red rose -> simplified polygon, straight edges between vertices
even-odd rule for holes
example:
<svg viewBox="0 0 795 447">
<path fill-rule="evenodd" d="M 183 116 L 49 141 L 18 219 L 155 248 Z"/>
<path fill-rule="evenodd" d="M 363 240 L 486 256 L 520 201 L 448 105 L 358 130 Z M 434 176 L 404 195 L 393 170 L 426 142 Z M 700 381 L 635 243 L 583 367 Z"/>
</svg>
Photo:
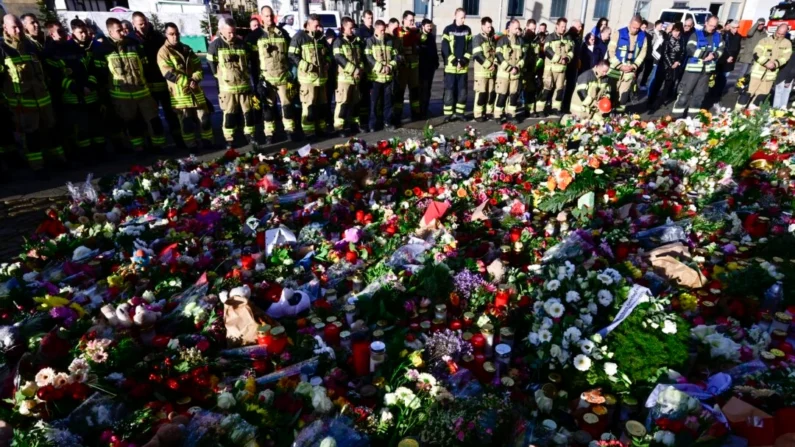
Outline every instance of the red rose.
<svg viewBox="0 0 795 447">
<path fill-rule="evenodd" d="M 241 265 L 244 270 L 253 270 L 255 267 L 256 262 L 255 262 L 254 258 L 250 255 L 245 255 L 241 256 Z"/>
<path fill-rule="evenodd" d="M 88 386 L 82 383 L 74 383 L 71 387 L 71 399 L 78 401 L 84 401 L 88 396 L 90 389 Z"/>
<path fill-rule="evenodd" d="M 40 400 L 49 401 L 53 399 L 54 395 L 55 389 L 53 385 L 46 385 L 46 386 L 39 388 L 37 392 L 37 396 Z"/>
<path fill-rule="evenodd" d="M 356 262 L 358 258 L 358 254 L 354 251 L 348 251 L 345 255 L 345 259 L 350 263 L 354 263 Z"/>
<path fill-rule="evenodd" d="M 197 343 L 196 347 L 199 351 L 203 352 L 210 348 L 210 342 L 205 339 L 202 339 Z"/>
</svg>

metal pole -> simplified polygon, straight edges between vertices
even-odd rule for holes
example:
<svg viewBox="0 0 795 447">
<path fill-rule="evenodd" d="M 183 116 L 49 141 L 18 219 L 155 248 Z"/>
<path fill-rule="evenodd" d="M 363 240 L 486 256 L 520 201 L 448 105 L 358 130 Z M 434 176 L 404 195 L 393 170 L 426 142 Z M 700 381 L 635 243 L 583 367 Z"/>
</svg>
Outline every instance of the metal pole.
<svg viewBox="0 0 795 447">
<path fill-rule="evenodd" d="M 504 0 L 500 0 L 499 11 L 499 13 L 498 26 L 494 33 L 498 33 L 504 31 L 503 24 L 504 17 L 503 10 L 504 4 Z"/>
<path fill-rule="evenodd" d="M 432 21 L 433 21 L 434 4 L 434 0 L 428 0 L 429 5 L 428 3 L 427 18 Z"/>
<path fill-rule="evenodd" d="M 297 27 L 299 30 L 303 30 L 304 24 L 308 15 L 307 12 L 307 0 L 298 0 L 298 22 Z"/>
<path fill-rule="evenodd" d="M 584 30 L 586 26 L 585 19 L 586 21 L 587 12 L 588 0 L 582 0 L 582 6 L 580 20 L 582 24 Z"/>
</svg>

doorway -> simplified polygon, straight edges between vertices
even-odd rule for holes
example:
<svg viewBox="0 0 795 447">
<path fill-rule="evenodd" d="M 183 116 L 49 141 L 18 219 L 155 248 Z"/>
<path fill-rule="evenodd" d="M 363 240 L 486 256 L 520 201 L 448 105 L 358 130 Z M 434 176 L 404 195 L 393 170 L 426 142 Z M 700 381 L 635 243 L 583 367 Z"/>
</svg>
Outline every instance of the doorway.
<svg viewBox="0 0 795 447">
<path fill-rule="evenodd" d="M 711 3 L 709 7 L 709 11 L 711 15 L 720 18 L 720 15 L 723 7 L 723 3 Z"/>
</svg>

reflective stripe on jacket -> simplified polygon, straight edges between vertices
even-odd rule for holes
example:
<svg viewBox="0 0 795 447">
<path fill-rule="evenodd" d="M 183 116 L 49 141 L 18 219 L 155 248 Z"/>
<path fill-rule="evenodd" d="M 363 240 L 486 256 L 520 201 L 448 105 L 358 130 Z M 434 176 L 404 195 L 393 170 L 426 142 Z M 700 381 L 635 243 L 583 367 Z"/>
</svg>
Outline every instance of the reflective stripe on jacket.
<svg viewBox="0 0 795 447">
<path fill-rule="evenodd" d="M 472 36 L 471 29 L 466 25 L 457 26 L 454 22 L 445 28 L 443 32 L 441 53 L 444 63 L 444 69 L 445 73 L 456 74 L 463 74 L 467 73 L 470 60 L 472 56 L 471 50 L 472 46 Z M 457 68 L 460 64 L 461 68 Z"/>
<path fill-rule="evenodd" d="M 363 55 L 361 49 L 360 39 L 355 36 L 349 37 L 342 36 L 334 41 L 333 48 L 333 55 L 338 67 L 338 72 L 337 81 L 340 83 L 354 83 L 358 82 L 353 76 L 357 69 L 361 71 L 363 63 Z"/>
<path fill-rule="evenodd" d="M 162 76 L 167 82 L 172 107 L 177 109 L 194 108 L 206 105 L 206 98 L 200 87 L 195 90 L 190 90 L 190 81 L 194 81 L 198 84 L 203 78 L 202 66 L 198 57 L 189 46 L 181 43 L 172 46 L 166 41 L 157 54 L 157 62 Z"/>
<path fill-rule="evenodd" d="M 269 83 L 277 86 L 284 85 L 289 82 L 290 76 L 290 70 L 288 58 L 290 43 L 290 38 L 288 34 L 278 27 L 273 26 L 263 31 L 262 35 L 256 42 L 259 59 L 260 69 L 260 77 Z"/>
<path fill-rule="evenodd" d="M 497 78 L 513 80 L 520 79 L 522 71 L 526 61 L 526 51 L 530 48 L 525 45 L 521 37 L 505 35 L 500 38 L 497 43 L 495 60 L 498 64 Z M 517 69 L 517 73 L 511 73 L 513 68 Z"/>
<path fill-rule="evenodd" d="M 686 67 L 686 71 L 693 72 L 698 72 L 711 73 L 715 71 L 716 64 L 722 53 L 724 45 L 719 33 L 715 32 L 708 36 L 701 30 L 696 30 L 691 36 L 687 43 L 687 51 L 688 57 Z M 703 59 L 711 53 L 715 53 L 713 59 L 705 62 Z"/>
<path fill-rule="evenodd" d="M 474 61 L 474 74 L 475 78 L 480 78 L 491 79 L 496 76 L 496 72 L 490 69 L 496 64 L 496 45 L 493 34 L 487 35 L 482 33 L 475 36 L 472 41 L 472 54 Z"/>
<path fill-rule="evenodd" d="M 19 108 L 35 108 L 46 105 L 51 104 L 51 98 L 46 83 L 46 78 L 41 61 L 41 55 L 32 41 L 23 37 L 18 46 L 12 46 L 4 40 L 0 46 L 0 60 L 2 64 L 0 68 L 0 82 L 4 79 L 2 91 L 6 98 L 10 109 Z M 8 122 L 2 125 L 10 125 Z"/>
<path fill-rule="evenodd" d="M 598 77 L 593 69 L 584 72 L 578 77 L 570 108 L 572 112 L 583 115 L 597 112 L 597 103 L 601 98 L 610 98 L 610 85 L 608 81 L 608 76 Z"/>
<path fill-rule="evenodd" d="M 418 28 L 413 28 L 401 27 L 396 30 L 396 36 L 402 40 L 401 53 L 405 65 L 412 69 L 419 69 L 419 46 L 421 37 Z"/>
<path fill-rule="evenodd" d="M 393 80 L 395 70 L 397 69 L 397 52 L 393 45 L 393 39 L 384 34 L 381 38 L 375 36 L 368 38 L 365 51 L 365 56 L 368 62 L 370 80 L 381 83 L 387 83 Z M 385 74 L 385 67 L 391 67 L 390 72 Z"/>
<path fill-rule="evenodd" d="M 620 78 L 623 73 L 619 67 L 628 64 L 637 68 L 645 60 L 647 52 L 647 47 L 644 43 L 646 34 L 640 30 L 635 36 L 630 34 L 628 28 L 624 27 L 613 33 L 608 48 L 608 53 L 610 65 L 610 70 L 608 74 L 611 78 Z M 634 76 L 634 73 L 628 73 L 629 75 Z"/>
<path fill-rule="evenodd" d="M 330 51 L 322 33 L 315 33 L 311 34 L 305 30 L 302 30 L 292 39 L 289 50 L 290 59 L 298 68 L 298 80 L 300 84 L 305 85 L 322 86 L 327 82 L 330 57 Z"/>
<path fill-rule="evenodd" d="M 207 57 L 211 70 L 218 80 L 219 90 L 220 93 L 249 93 L 251 89 L 249 74 L 248 53 L 245 45 L 243 41 L 237 37 L 228 42 L 220 36 L 210 43 L 208 50 Z"/>
<path fill-rule="evenodd" d="M 568 63 L 573 59 L 573 50 L 574 44 L 570 38 L 566 35 L 561 35 L 555 32 L 553 32 L 546 38 L 544 51 L 545 55 L 545 64 L 544 71 L 548 70 L 554 72 L 565 72 Z M 566 63 L 559 62 L 564 58 L 568 59 Z"/>
<path fill-rule="evenodd" d="M 775 81 L 780 68 L 789 62 L 792 51 L 792 44 L 787 38 L 777 39 L 772 35 L 763 39 L 759 42 L 754 50 L 754 62 L 751 74 L 752 78 L 768 81 Z M 777 68 L 771 70 L 764 66 L 770 62 L 773 62 Z"/>
<path fill-rule="evenodd" d="M 98 83 L 97 78 L 94 74 L 97 70 L 93 62 L 91 53 L 87 51 L 75 40 L 66 40 L 61 42 L 49 42 L 45 49 L 46 55 L 46 70 L 50 80 L 52 94 L 57 96 L 62 104 L 95 104 L 98 100 Z M 86 94 L 85 89 L 90 90 Z"/>
<path fill-rule="evenodd" d="M 126 37 L 119 41 L 108 40 L 111 50 L 106 56 L 110 77 L 109 93 L 112 98 L 119 99 L 138 99 L 150 96 L 150 91 L 144 73 L 144 67 L 146 60 L 142 45 L 135 40 Z"/>
</svg>

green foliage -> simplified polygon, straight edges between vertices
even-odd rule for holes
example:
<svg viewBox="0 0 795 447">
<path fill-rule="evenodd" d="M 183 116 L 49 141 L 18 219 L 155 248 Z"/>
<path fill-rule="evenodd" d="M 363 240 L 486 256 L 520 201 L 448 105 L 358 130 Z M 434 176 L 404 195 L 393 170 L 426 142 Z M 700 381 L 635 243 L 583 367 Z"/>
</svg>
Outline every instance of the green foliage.
<svg viewBox="0 0 795 447">
<path fill-rule="evenodd" d="M 606 173 L 598 174 L 592 169 L 587 169 L 576 176 L 574 181 L 563 191 L 556 190 L 554 193 L 540 201 L 537 207 L 541 210 L 547 212 L 559 212 L 569 204 L 575 201 L 585 194 L 592 191 L 605 190 L 612 180 Z"/>
<path fill-rule="evenodd" d="M 762 143 L 767 137 L 763 131 L 766 126 L 767 117 L 769 116 L 769 104 L 765 103 L 761 108 L 749 117 L 744 119 L 745 124 L 740 126 L 738 130 L 733 130 L 724 140 L 711 150 L 710 155 L 710 159 L 715 163 L 721 162 L 732 166 L 736 168 L 745 166 L 752 154 L 757 151 Z"/>
<path fill-rule="evenodd" d="M 39 13 L 37 15 L 42 27 L 43 31 L 45 22 L 51 21 L 62 22 L 61 18 L 58 16 L 56 12 L 49 8 L 45 0 L 38 0 L 37 3 Z"/>
<path fill-rule="evenodd" d="M 149 21 L 151 24 L 154 30 L 155 30 L 162 33 L 165 31 L 165 24 L 161 21 L 156 13 L 151 13 L 149 17 Z"/>
<path fill-rule="evenodd" d="M 218 26 L 218 19 L 217 15 L 208 12 L 205 19 L 200 21 L 200 25 L 205 34 L 209 38 L 217 34 Z"/>
<path fill-rule="evenodd" d="M 432 261 L 428 261 L 422 270 L 412 277 L 412 284 L 411 290 L 415 292 L 422 297 L 439 300 L 446 300 L 453 290 L 453 282 L 450 270 L 445 264 L 437 264 Z"/>
</svg>

